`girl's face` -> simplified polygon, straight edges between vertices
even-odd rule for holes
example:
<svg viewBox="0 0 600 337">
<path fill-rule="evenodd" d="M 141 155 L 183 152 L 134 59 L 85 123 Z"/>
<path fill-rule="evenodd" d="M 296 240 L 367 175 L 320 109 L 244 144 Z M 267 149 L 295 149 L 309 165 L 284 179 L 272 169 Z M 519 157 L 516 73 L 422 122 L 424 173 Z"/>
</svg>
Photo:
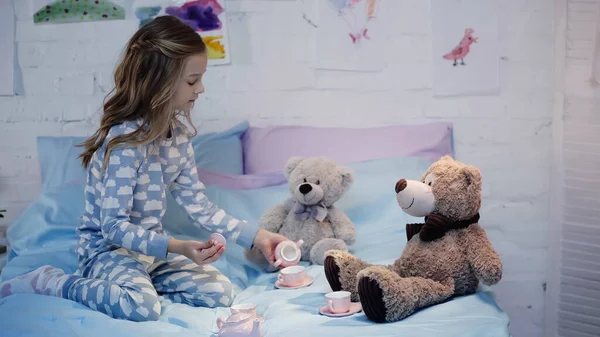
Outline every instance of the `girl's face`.
<svg viewBox="0 0 600 337">
<path fill-rule="evenodd" d="M 204 87 L 202 83 L 202 75 L 206 72 L 207 64 L 207 54 L 205 53 L 188 56 L 184 63 L 184 67 L 182 75 L 178 82 L 174 97 L 175 109 L 188 112 L 191 111 L 195 101 L 200 94 L 204 92 Z"/>
</svg>

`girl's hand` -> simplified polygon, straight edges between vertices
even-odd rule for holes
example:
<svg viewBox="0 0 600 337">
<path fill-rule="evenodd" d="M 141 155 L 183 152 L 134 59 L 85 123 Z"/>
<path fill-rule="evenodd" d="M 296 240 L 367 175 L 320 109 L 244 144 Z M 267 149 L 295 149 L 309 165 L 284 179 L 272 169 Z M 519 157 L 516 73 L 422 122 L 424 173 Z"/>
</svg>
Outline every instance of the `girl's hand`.
<svg viewBox="0 0 600 337">
<path fill-rule="evenodd" d="M 261 251 L 267 260 L 270 264 L 274 264 L 276 260 L 274 254 L 276 246 L 283 241 L 287 241 L 289 239 L 279 234 L 273 233 L 264 229 L 260 229 L 255 237 L 254 241 L 254 245 Z"/>
<path fill-rule="evenodd" d="M 174 253 L 186 256 L 187 257 L 198 265 L 209 264 L 218 260 L 225 251 L 225 247 L 220 243 L 214 244 L 213 240 L 206 242 L 187 240 L 184 241 L 170 238 L 168 246 L 168 251 Z"/>
</svg>

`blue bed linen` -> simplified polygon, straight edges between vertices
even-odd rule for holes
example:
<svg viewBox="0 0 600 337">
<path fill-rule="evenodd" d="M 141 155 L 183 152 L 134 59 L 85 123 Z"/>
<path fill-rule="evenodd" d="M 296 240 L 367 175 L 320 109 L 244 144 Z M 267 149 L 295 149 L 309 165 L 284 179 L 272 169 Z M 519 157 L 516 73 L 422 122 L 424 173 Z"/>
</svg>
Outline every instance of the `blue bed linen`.
<svg viewBox="0 0 600 337">
<path fill-rule="evenodd" d="M 245 259 L 242 248 L 230 243 L 225 255 L 214 265 L 232 280 L 237 289 L 235 303 L 251 302 L 258 305 L 258 311 L 266 320 L 263 326 L 263 336 L 321 336 L 327 333 L 339 333 L 344 336 L 452 336 L 477 337 L 490 336 L 499 337 L 508 336 L 508 317 L 496 304 L 492 292 L 485 286 L 476 294 L 462 297 L 422 310 L 400 322 L 381 324 L 369 322 L 362 312 L 349 317 L 331 318 L 318 314 L 318 308 L 324 304 L 323 295 L 330 290 L 321 266 L 313 266 L 303 261 L 309 275 L 315 276 L 315 282 L 309 287 L 293 290 L 281 290 L 273 287 L 277 274 L 262 272 Z M 17 294 L 0 300 L 0 331 L 6 332 L 8 336 L 104 336 L 109 332 L 111 337 L 130 336 L 216 336 L 216 317 L 229 315 L 228 309 L 193 308 L 185 305 L 162 302 L 163 309 L 160 321 L 140 323 L 111 319 L 82 305 L 67 300 L 39 295 Z M 351 189 L 338 204 L 354 222 L 357 228 L 358 238 L 352 250 L 354 254 L 372 263 L 385 264 L 390 263 L 399 256 L 406 242 L 403 224 L 419 220 L 403 213 L 397 204 L 393 193 L 395 182 L 400 178 L 417 179 L 430 163 L 418 158 L 391 158 L 351 164 L 356 174 L 356 181 Z M 11 278 L 49 263 L 73 273 L 76 267 L 76 259 L 73 249 L 77 239 L 73 231 L 83 208 L 83 184 L 72 183 L 43 192 L 11 227 L 8 236 L 13 248 L 0 278 Z M 215 186 L 207 187 L 207 193 L 210 199 L 238 218 L 256 221 L 266 209 L 282 201 L 290 195 L 287 186 L 283 185 L 253 190 L 229 190 Z M 186 215 L 171 198 L 164 220 L 165 227 L 179 238 L 205 239 L 210 233 L 192 228 Z"/>
</svg>

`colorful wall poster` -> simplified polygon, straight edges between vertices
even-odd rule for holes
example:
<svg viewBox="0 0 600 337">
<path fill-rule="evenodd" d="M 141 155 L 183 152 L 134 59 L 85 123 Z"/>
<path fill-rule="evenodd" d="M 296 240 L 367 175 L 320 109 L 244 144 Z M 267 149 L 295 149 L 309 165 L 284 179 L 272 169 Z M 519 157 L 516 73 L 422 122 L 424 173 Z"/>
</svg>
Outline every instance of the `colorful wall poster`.
<svg viewBox="0 0 600 337">
<path fill-rule="evenodd" d="M 73 23 L 95 21 L 124 20 L 126 16 L 126 12 L 123 1 L 93 0 L 59 0 L 55 1 L 39 0 L 35 0 L 34 4 L 36 11 L 33 15 L 33 20 L 35 24 L 50 24 Z"/>
<path fill-rule="evenodd" d="M 199 0 L 191 1 L 159 0 L 135 0 L 133 7 L 134 12 L 140 23 L 140 27 L 158 16 L 169 15 L 176 16 L 195 30 L 201 36 L 207 47 L 208 53 L 208 65 L 220 65 L 230 63 L 230 52 L 227 28 L 225 0 Z"/>
</svg>

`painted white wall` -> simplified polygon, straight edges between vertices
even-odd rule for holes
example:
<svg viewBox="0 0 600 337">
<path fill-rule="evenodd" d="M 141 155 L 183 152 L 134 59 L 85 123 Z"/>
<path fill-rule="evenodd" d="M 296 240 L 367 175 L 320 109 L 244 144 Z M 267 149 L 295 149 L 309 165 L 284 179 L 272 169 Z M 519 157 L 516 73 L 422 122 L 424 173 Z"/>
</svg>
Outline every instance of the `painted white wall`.
<svg viewBox="0 0 600 337">
<path fill-rule="evenodd" d="M 246 119 L 255 125 L 290 124 L 361 127 L 443 120 L 455 123 L 456 158 L 481 168 L 485 180 L 482 222 L 503 259 L 505 270 L 502 282 L 494 287 L 500 306 L 510 314 L 512 331 L 515 336 L 541 336 L 543 320 L 545 265 L 547 250 L 546 232 L 548 224 L 553 102 L 553 41 L 553 2 L 546 0 L 500 0 L 501 93 L 497 96 L 432 99 L 430 76 L 430 39 L 428 2 L 420 0 L 383 0 L 398 10 L 398 19 L 388 33 L 387 66 L 383 72 L 359 73 L 312 70 L 310 63 L 313 28 L 303 17 L 295 0 L 228 0 L 232 65 L 210 68 L 205 81 L 207 92 L 196 108 L 195 121 L 200 123 L 200 132 L 219 130 Z M 37 135 L 88 135 L 94 130 L 103 98 L 111 87 L 111 73 L 120 50 L 137 27 L 136 21 L 119 21 L 70 25 L 34 26 L 30 17 L 34 11 L 29 0 L 14 0 L 18 19 L 17 25 L 18 59 L 23 75 L 25 95 L 0 98 L 0 206 L 9 208 L 8 223 L 38 194 L 40 181 L 35 142 Z"/>
</svg>

